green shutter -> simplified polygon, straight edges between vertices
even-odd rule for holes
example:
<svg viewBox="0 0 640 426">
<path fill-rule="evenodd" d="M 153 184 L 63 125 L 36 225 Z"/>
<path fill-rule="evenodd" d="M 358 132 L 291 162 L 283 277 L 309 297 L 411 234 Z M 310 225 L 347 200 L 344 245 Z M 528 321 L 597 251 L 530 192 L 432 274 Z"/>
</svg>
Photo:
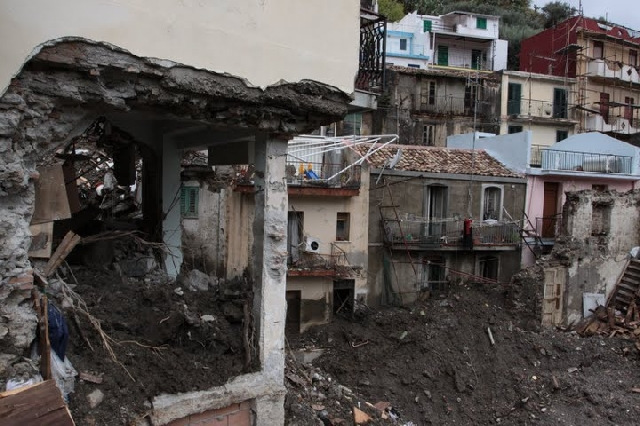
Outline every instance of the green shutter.
<svg viewBox="0 0 640 426">
<path fill-rule="evenodd" d="M 521 84 L 517 83 L 508 83 L 508 94 L 507 115 L 519 115 L 521 111 Z"/>
<path fill-rule="evenodd" d="M 448 46 L 439 45 L 437 51 L 437 64 L 439 65 L 448 66 Z"/>
<path fill-rule="evenodd" d="M 181 196 L 180 201 L 181 213 L 183 217 L 189 217 L 194 218 L 198 217 L 199 187 L 189 186 L 183 186 L 181 189 Z"/>
<path fill-rule="evenodd" d="M 486 30 L 487 28 L 487 18 L 479 17 L 477 19 L 477 29 L 481 29 Z"/>
<path fill-rule="evenodd" d="M 432 21 L 428 20 L 424 20 L 426 21 L 423 21 L 423 32 L 428 32 L 432 31 Z"/>
</svg>

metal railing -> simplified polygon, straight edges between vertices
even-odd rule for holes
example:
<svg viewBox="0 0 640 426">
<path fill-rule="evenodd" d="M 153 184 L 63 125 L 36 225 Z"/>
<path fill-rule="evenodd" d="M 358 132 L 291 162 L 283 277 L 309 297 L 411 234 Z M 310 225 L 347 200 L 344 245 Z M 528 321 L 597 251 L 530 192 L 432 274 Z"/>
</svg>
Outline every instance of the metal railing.
<svg viewBox="0 0 640 426">
<path fill-rule="evenodd" d="M 524 99 L 520 100 L 510 100 L 507 104 L 507 115 L 514 115 L 539 118 L 560 119 L 568 119 L 572 120 L 576 118 L 576 111 L 574 105 L 568 104 L 555 104 L 549 101 Z"/>
<path fill-rule="evenodd" d="M 542 163 L 542 151 L 548 147 L 544 145 L 540 145 L 532 144 L 531 147 L 530 166 L 533 167 L 541 167 Z"/>
<path fill-rule="evenodd" d="M 403 220 L 383 219 L 385 243 L 396 245 L 401 245 L 413 248 L 447 246 L 463 246 L 462 234 L 463 228 L 463 220 L 426 221 L 416 220 Z M 519 245 L 521 240 L 520 227 L 515 222 L 485 221 L 483 222 L 474 222 L 472 228 L 473 246 L 482 245 L 488 246 L 495 245 Z"/>
<path fill-rule="evenodd" d="M 285 172 L 288 185 L 293 186 L 305 186 L 335 188 L 356 189 L 360 187 L 361 181 L 361 165 L 354 165 L 345 171 L 345 164 L 335 164 L 312 162 L 305 162 L 298 160 L 289 159 L 286 164 Z"/>
<path fill-rule="evenodd" d="M 555 215 L 546 217 L 536 217 L 535 222 L 536 220 L 536 231 L 537 235 L 543 238 L 554 238 L 560 234 L 561 225 L 562 221 L 562 217 L 559 213 Z"/>
<path fill-rule="evenodd" d="M 308 253 L 301 250 L 294 259 L 290 255 L 287 262 L 288 272 L 291 275 L 326 276 L 347 277 L 354 275 L 354 267 L 349 264 L 345 253 L 335 253 L 330 254 L 320 253 Z"/>
<path fill-rule="evenodd" d="M 632 157 L 603 154 L 568 151 L 564 151 L 548 149 L 542 149 L 541 166 L 543 170 L 549 170 L 617 174 L 631 174 L 632 170 Z"/>
<path fill-rule="evenodd" d="M 428 96 L 422 98 L 420 103 L 417 106 L 419 111 L 424 112 L 428 112 L 445 115 L 464 115 L 473 116 L 475 103 L 474 101 L 464 97 L 444 96 L 437 96 L 430 99 Z M 477 103 L 477 111 L 479 115 L 486 116 L 490 114 L 492 104 L 486 101 L 478 100 Z"/>
</svg>

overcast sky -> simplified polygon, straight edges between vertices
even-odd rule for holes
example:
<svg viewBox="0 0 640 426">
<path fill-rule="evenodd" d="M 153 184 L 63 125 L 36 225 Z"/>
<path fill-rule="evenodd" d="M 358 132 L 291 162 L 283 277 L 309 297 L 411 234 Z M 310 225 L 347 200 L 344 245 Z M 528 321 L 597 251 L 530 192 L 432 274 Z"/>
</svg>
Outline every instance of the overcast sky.
<svg viewBox="0 0 640 426">
<path fill-rule="evenodd" d="M 609 21 L 615 23 L 640 31 L 640 0 L 582 0 L 583 12 L 585 16 L 597 18 L 601 16 L 608 16 Z M 549 0 L 533 0 L 531 5 L 543 6 L 549 2 Z M 568 3 L 577 9 L 579 5 L 579 0 L 560 0 Z"/>
</svg>

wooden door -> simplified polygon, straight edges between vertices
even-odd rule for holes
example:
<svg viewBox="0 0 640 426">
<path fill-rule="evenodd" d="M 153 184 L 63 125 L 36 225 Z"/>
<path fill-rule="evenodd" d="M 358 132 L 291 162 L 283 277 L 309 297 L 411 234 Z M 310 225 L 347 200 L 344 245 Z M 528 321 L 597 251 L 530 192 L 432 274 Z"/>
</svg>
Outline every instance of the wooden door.
<svg viewBox="0 0 640 426">
<path fill-rule="evenodd" d="M 448 46 L 439 45 L 437 51 L 437 64 L 440 65 L 447 66 L 449 65 L 448 60 Z"/>
<path fill-rule="evenodd" d="M 557 214 L 558 190 L 558 182 L 544 182 L 543 218 L 540 231 L 543 238 L 551 238 L 555 237 Z"/>
<path fill-rule="evenodd" d="M 563 299 L 566 277 L 566 268 L 562 267 L 546 268 L 544 272 L 544 287 L 542 321 L 542 326 L 553 326 L 562 324 L 563 314 Z"/>
</svg>

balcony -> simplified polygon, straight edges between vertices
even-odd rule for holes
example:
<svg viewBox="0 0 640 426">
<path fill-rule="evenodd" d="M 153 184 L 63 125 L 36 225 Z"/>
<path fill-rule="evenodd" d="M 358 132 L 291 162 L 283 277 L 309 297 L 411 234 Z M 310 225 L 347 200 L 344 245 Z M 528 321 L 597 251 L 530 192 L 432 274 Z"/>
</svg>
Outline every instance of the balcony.
<svg viewBox="0 0 640 426">
<path fill-rule="evenodd" d="M 361 165 L 351 165 L 347 170 L 345 164 L 331 164 L 320 162 L 303 162 L 299 160 L 289 158 L 287 162 L 285 171 L 289 195 L 322 195 L 353 196 L 358 195 L 361 182 Z"/>
<path fill-rule="evenodd" d="M 343 164 L 331 164 L 319 162 L 304 162 L 297 160 L 287 160 L 285 171 L 289 195 L 314 195 L 348 197 L 359 195 L 361 180 L 361 165 L 355 165 L 347 166 Z M 235 183 L 235 191 L 248 193 L 255 192 L 255 184 L 251 173 L 247 169 L 240 173 Z"/>
<path fill-rule="evenodd" d="M 441 115 L 462 116 L 474 116 L 474 102 L 468 98 L 464 97 L 444 96 L 437 96 L 424 103 L 418 104 L 417 112 L 424 112 Z M 489 116 L 493 108 L 492 104 L 487 101 L 483 101 L 479 100 L 477 103 L 477 112 L 479 116 Z"/>
<path fill-rule="evenodd" d="M 582 173 L 619 174 L 632 174 L 632 157 L 628 156 L 620 156 L 607 154 L 603 154 L 543 149 L 542 156 L 541 167 L 543 171 L 556 171 Z"/>
<path fill-rule="evenodd" d="M 546 217 L 536 217 L 536 227 L 535 231 L 538 236 L 544 241 L 549 239 L 553 240 L 560 234 L 560 230 L 562 221 L 562 217 L 559 213 L 555 215 Z"/>
<path fill-rule="evenodd" d="M 464 249 L 463 232 L 463 220 L 424 221 L 420 220 L 400 220 L 384 219 L 383 223 L 384 227 L 384 241 L 394 249 L 403 250 L 457 250 Z M 473 250 L 515 250 L 520 244 L 521 238 L 520 227 L 512 222 L 490 221 L 474 222 L 472 229 Z"/>
<path fill-rule="evenodd" d="M 586 117 L 585 130 L 588 131 L 597 131 L 603 133 L 633 134 L 640 133 L 640 120 L 636 118 L 629 119 L 624 117 L 612 114 L 605 120 L 603 116 L 599 114 L 594 114 Z"/>
<path fill-rule="evenodd" d="M 616 79 L 624 82 L 640 84 L 640 75 L 636 67 L 616 62 L 609 62 L 603 59 L 596 59 L 588 62 L 587 71 L 590 76 L 600 77 L 610 79 Z"/>
<path fill-rule="evenodd" d="M 346 278 L 353 277 L 356 273 L 356 269 L 348 263 L 345 253 L 334 253 L 330 254 L 312 253 L 301 252 L 296 257 L 295 261 L 290 257 L 287 266 L 287 276 L 314 277 L 323 277 Z"/>
<path fill-rule="evenodd" d="M 577 121 L 577 114 L 574 105 L 566 104 L 555 104 L 549 101 L 524 99 L 520 100 L 510 100 L 507 104 L 507 114 L 516 118 L 529 120 L 546 122 L 553 121 Z"/>
<path fill-rule="evenodd" d="M 380 93 L 384 90 L 385 80 L 385 50 L 386 28 L 386 18 L 371 11 L 371 7 L 365 7 L 361 10 L 359 67 L 355 85 L 357 89 L 371 92 Z M 361 4 L 366 4 L 371 5 L 371 2 L 361 2 Z"/>
</svg>

